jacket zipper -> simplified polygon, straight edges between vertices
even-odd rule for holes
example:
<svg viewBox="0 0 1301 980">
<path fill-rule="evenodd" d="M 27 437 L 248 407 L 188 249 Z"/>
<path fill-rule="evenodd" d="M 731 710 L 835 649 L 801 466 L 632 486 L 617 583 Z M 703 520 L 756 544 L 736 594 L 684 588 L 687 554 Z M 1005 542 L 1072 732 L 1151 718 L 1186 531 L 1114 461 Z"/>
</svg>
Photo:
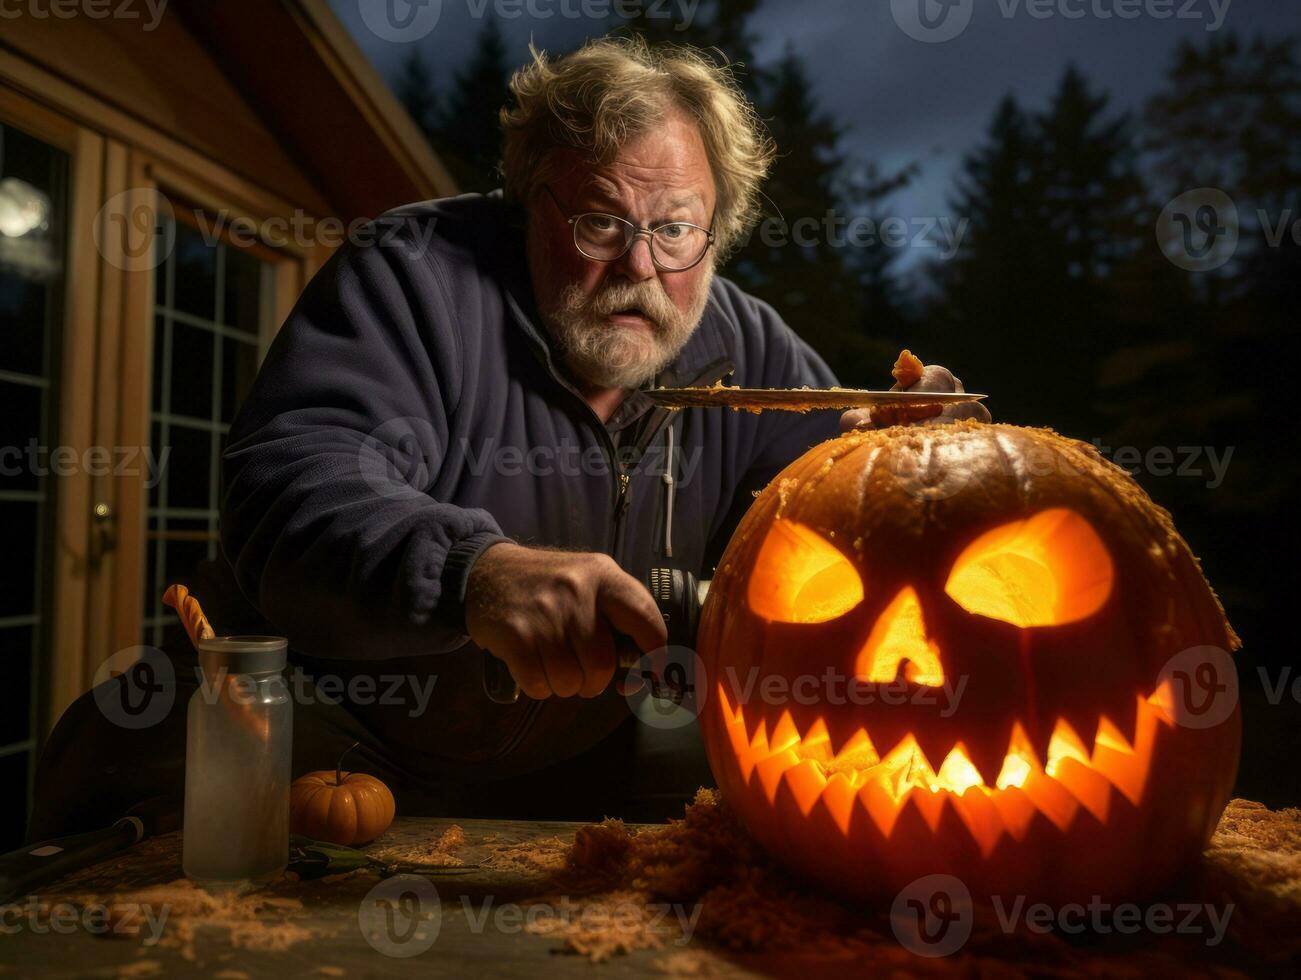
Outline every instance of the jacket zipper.
<svg viewBox="0 0 1301 980">
<path fill-rule="evenodd" d="M 617 501 L 614 517 L 610 554 L 623 568 L 622 555 L 624 540 L 624 520 L 631 504 L 631 476 L 617 459 L 614 451 L 613 442 L 606 431 L 606 437 L 610 447 L 612 465 L 618 476 Z M 707 386 L 719 381 L 734 370 L 734 365 L 729 358 L 711 363 L 700 376 L 685 383 L 683 387 Z M 659 416 L 649 427 L 644 437 L 636 443 L 638 462 L 673 413 L 670 409 L 652 408 L 651 412 L 658 412 Z M 666 465 L 671 465 L 671 461 L 666 461 Z"/>
</svg>

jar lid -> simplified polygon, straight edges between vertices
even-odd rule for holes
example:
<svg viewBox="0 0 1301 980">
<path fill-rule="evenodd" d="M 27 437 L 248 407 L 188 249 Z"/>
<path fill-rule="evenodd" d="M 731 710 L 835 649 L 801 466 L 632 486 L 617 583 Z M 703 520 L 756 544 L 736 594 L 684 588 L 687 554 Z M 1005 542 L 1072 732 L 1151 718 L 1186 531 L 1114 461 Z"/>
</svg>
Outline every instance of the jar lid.
<svg viewBox="0 0 1301 980">
<path fill-rule="evenodd" d="M 227 673 L 244 674 L 257 674 L 283 670 L 287 661 L 287 639 L 282 637 L 262 636 L 224 636 L 197 640 L 199 663 L 205 673 L 214 673 L 224 669 Z"/>
</svg>

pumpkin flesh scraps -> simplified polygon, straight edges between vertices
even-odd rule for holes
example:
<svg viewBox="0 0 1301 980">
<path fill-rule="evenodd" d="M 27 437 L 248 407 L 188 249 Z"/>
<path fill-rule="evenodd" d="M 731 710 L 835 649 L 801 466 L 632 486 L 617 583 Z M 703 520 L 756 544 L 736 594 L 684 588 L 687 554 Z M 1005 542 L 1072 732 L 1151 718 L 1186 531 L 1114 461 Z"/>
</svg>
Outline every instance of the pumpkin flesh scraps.
<svg viewBox="0 0 1301 980">
<path fill-rule="evenodd" d="M 833 745 L 826 723 L 818 718 L 801 735 L 789 711 L 784 711 L 770 731 L 765 719 L 748 725 L 743 706 L 735 705 L 722 683 L 716 689 L 722 716 L 742 781 L 760 789 L 771 806 L 784 783 L 805 816 L 820 802 L 844 835 L 856 820 L 870 819 L 887 839 L 906 804 L 914 803 L 935 831 L 946 806 L 954 809 L 984 856 L 988 857 L 1004 834 L 1020 841 L 1036 812 L 1044 814 L 1060 831 L 1066 831 L 1082 809 L 1105 823 L 1114 790 L 1136 806 L 1142 801 L 1158 730 L 1175 725 L 1171 689 L 1165 681 L 1152 696 L 1136 699 L 1135 739 L 1132 745 L 1107 718 L 1101 719 L 1091 751 L 1063 719 L 1056 722 L 1045 760 L 1038 759 L 1023 728 L 1015 724 L 1002 768 L 990 786 L 959 741 L 935 767 L 911 734 L 882 754 L 873 743 L 869 732 L 862 727 L 842 745 Z"/>
<path fill-rule="evenodd" d="M 924 366 L 922 361 L 908 349 L 903 349 L 892 368 L 892 376 L 895 380 L 898 389 L 906 390 L 923 378 Z"/>
</svg>

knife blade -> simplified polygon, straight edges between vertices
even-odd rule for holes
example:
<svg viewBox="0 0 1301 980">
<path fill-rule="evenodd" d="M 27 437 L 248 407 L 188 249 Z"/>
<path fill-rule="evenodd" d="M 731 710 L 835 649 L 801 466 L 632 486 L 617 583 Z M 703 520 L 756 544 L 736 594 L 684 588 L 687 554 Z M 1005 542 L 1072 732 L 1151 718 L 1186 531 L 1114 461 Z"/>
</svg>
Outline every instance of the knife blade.
<svg viewBox="0 0 1301 980">
<path fill-rule="evenodd" d="M 691 407 L 724 407 L 755 412 L 763 410 L 808 411 L 824 409 L 842 409 L 879 406 L 909 407 L 969 403 L 986 399 L 986 394 L 962 392 L 881 391 L 862 389 L 836 388 L 821 389 L 809 388 L 752 388 L 719 386 L 708 387 L 652 388 L 642 392 L 655 404 L 673 410 Z"/>
</svg>

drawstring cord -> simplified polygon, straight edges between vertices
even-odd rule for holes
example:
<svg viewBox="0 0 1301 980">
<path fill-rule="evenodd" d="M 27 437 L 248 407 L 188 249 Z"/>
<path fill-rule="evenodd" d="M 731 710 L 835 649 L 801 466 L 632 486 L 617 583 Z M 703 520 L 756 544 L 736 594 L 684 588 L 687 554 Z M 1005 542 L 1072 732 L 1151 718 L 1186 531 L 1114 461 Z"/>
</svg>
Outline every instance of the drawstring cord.
<svg viewBox="0 0 1301 980">
<path fill-rule="evenodd" d="M 666 558 L 672 558 L 672 525 L 674 501 L 676 485 L 673 474 L 674 464 L 673 456 L 674 450 L 674 433 L 672 419 L 667 427 L 666 442 L 667 446 L 665 466 L 662 478 L 666 488 L 666 506 L 664 552 Z"/>
</svg>

